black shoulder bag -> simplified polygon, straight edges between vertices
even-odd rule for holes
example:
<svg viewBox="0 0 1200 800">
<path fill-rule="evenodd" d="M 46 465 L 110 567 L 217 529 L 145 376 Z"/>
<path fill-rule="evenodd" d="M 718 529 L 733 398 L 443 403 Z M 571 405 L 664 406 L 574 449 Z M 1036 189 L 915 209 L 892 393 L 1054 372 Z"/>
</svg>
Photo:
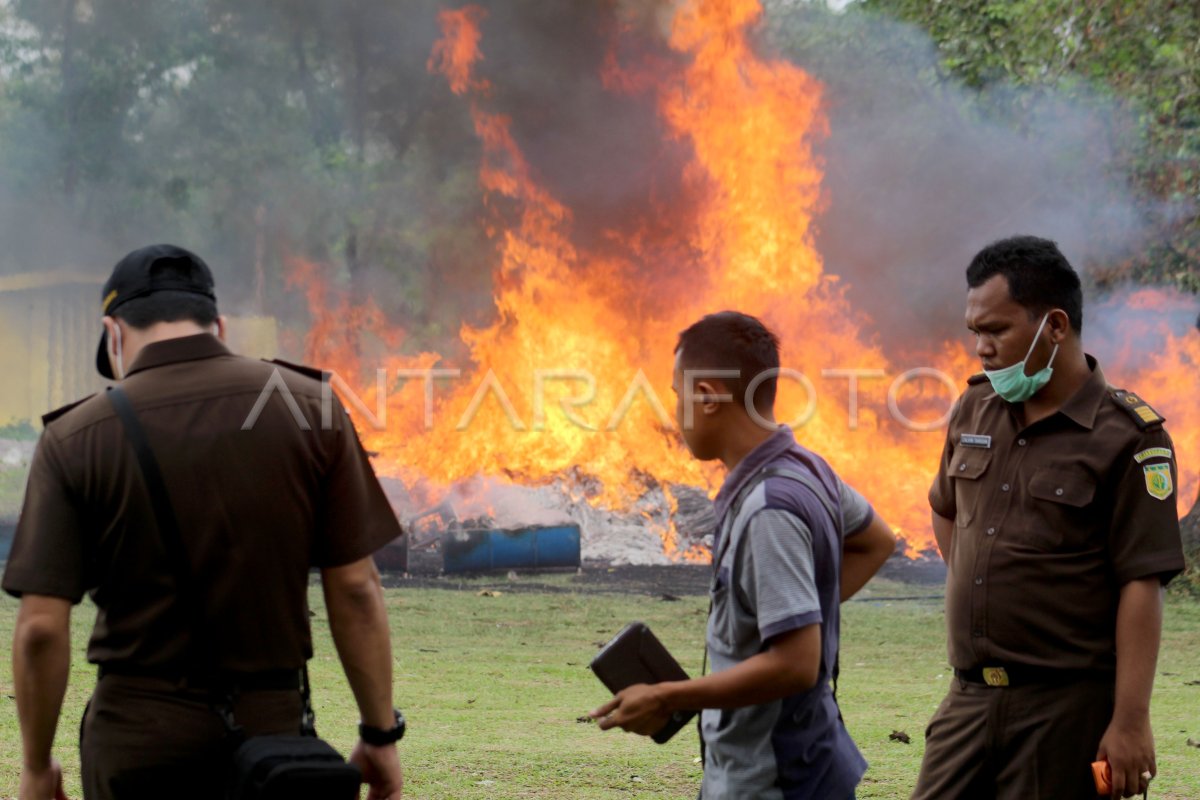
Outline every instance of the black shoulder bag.
<svg viewBox="0 0 1200 800">
<path fill-rule="evenodd" d="M 350 800 L 357 797 L 363 776 L 357 766 L 350 764 L 328 743 L 317 737 L 306 663 L 300 681 L 304 711 L 298 735 L 278 735 L 247 737 L 233 718 L 231 693 L 213 697 L 213 711 L 221 716 L 234 747 L 228 798 L 236 800 Z M 152 503 L 162 541 L 178 580 L 189 623 L 197 634 L 203 630 L 203 616 L 198 594 L 194 590 L 190 567 L 178 524 L 164 481 L 146 435 L 127 396 L 120 387 L 111 387 L 106 393 L 124 427 L 126 435 L 136 454 L 146 488 Z M 220 684 L 218 671 L 214 667 L 210 671 L 213 685 Z M 193 651 L 198 640 L 193 636 Z"/>
</svg>

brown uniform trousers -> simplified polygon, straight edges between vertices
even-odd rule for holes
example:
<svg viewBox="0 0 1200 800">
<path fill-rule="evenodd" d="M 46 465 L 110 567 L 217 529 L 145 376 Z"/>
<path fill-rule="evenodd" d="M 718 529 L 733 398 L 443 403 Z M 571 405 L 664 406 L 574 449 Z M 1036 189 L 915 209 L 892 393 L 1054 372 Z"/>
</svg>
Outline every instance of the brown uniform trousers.
<svg viewBox="0 0 1200 800">
<path fill-rule="evenodd" d="M 108 674 L 99 680 L 81 724 L 82 781 L 85 800 L 147 800 L 170 797 L 174 800 L 219 800 L 225 796 L 229 775 L 227 765 L 231 763 L 231 744 L 220 716 L 210 707 L 209 694 L 165 679 Z M 248 735 L 299 733 L 303 705 L 298 689 L 247 691 L 237 695 L 233 708 L 235 718 Z"/>
<path fill-rule="evenodd" d="M 1051 684 L 1038 683 L 1022 686 L 995 687 L 954 678 L 949 693 L 926 728 L 926 751 L 913 800 L 1094 800 L 1097 796 L 1090 767 L 1113 712 L 1115 686 L 1111 676 L 1097 679 Z"/>
</svg>

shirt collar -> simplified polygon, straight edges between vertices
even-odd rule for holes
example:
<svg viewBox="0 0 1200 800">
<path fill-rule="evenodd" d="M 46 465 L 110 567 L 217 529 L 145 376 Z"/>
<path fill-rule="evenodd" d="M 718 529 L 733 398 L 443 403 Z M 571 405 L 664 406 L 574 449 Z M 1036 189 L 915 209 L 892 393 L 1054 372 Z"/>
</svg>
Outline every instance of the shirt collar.
<svg viewBox="0 0 1200 800">
<path fill-rule="evenodd" d="M 1085 354 L 1085 358 L 1091 373 L 1085 383 L 1060 407 L 1059 412 L 1087 430 L 1093 429 L 1098 411 L 1108 391 L 1107 381 L 1095 357 Z"/>
<path fill-rule="evenodd" d="M 744 457 L 727 476 L 714 501 L 714 508 L 718 521 L 723 518 L 729 506 L 749 480 L 768 464 L 793 447 L 796 442 L 791 428 L 786 425 L 779 425 L 774 433 Z"/>
<path fill-rule="evenodd" d="M 126 374 L 131 375 L 137 372 L 175 363 L 231 355 L 231 353 L 218 338 L 209 333 L 203 333 L 157 341 L 145 346 L 140 352 Z"/>
</svg>

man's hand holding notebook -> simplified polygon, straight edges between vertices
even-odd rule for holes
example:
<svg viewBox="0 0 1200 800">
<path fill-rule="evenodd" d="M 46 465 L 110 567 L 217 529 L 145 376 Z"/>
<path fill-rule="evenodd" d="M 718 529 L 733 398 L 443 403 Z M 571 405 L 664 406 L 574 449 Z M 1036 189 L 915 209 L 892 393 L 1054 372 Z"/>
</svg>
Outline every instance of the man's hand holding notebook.
<svg viewBox="0 0 1200 800">
<path fill-rule="evenodd" d="M 696 711 L 669 711 L 661 700 L 655 685 L 667 681 L 688 680 L 688 675 L 643 622 L 633 622 L 624 629 L 597 654 L 590 666 L 602 683 L 616 696 L 590 714 L 604 730 L 618 726 L 635 733 L 650 736 L 659 744 L 665 743 L 695 715 Z"/>
</svg>

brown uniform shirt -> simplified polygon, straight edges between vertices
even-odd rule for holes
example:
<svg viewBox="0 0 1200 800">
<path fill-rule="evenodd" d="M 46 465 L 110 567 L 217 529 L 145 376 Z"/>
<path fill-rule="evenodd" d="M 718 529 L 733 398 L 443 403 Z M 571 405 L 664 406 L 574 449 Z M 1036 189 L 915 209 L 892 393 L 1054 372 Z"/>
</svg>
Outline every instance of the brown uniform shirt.
<svg viewBox="0 0 1200 800">
<path fill-rule="evenodd" d="M 233 355 L 214 337 L 206 334 L 154 343 L 142 350 L 122 385 L 138 415 L 159 465 L 178 521 L 207 624 L 204 641 L 217 652 L 217 668 L 250 671 L 298 668 L 312 652 L 306 599 L 309 568 L 336 566 L 360 560 L 402 533 L 343 407 L 334 400 L 328 424 L 323 426 L 321 381 L 286 367 Z M 49 415 L 32 462 L 26 495 L 2 585 L 10 594 L 35 593 L 78 601 L 88 593 L 99 610 L 88 650 L 88 660 L 170 668 L 188 661 L 191 634 L 178 607 L 177 580 L 166 556 L 136 456 L 108 399 L 100 393 L 63 412 Z M 252 429 L 242 429 L 276 372 L 293 398 L 273 387 Z M 310 430 L 300 426 L 293 413 L 302 414 Z"/>
<path fill-rule="evenodd" d="M 1093 375 L 1054 415 L 1023 428 L 1014 406 L 1001 399 L 985 380 L 972 379 L 951 419 L 941 464 L 928 498 L 934 512 L 955 522 L 947 563 L 946 613 L 950 664 L 959 669 L 1008 664 L 1081 669 L 1114 670 L 1116 611 L 1120 586 L 1132 580 L 1156 575 L 1166 582 L 1184 567 L 1175 493 L 1177 480 L 1172 441 L 1160 424 L 1140 423 L 1122 406 L 1123 397 L 1110 388 L 1094 358 L 1087 357 Z"/>
</svg>

